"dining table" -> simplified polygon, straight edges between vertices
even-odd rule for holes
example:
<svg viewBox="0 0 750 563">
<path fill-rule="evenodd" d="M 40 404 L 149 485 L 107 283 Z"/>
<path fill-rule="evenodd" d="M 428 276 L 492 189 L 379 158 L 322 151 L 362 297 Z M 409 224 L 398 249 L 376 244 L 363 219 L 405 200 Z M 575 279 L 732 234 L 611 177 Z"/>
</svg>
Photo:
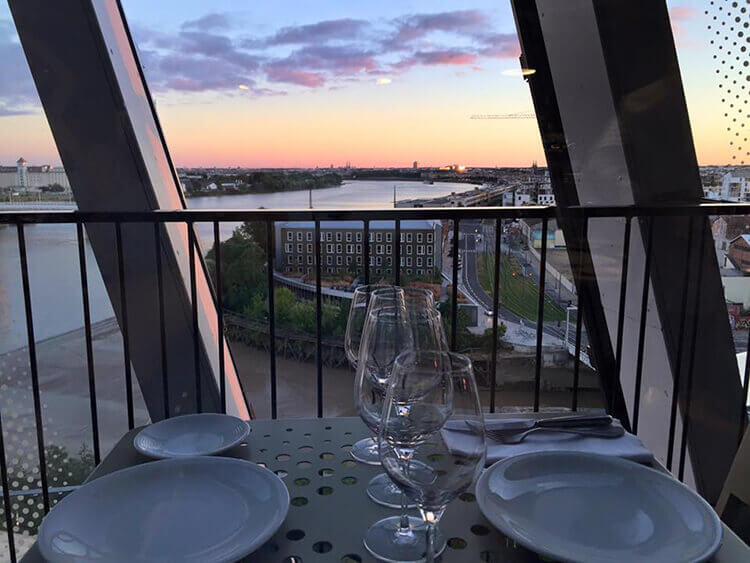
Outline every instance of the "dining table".
<svg viewBox="0 0 750 563">
<path fill-rule="evenodd" d="M 256 463 L 274 472 L 286 484 L 291 501 L 287 518 L 278 530 L 263 546 L 243 560 L 248 562 L 305 563 L 316 561 L 353 562 L 376 561 L 363 546 L 362 537 L 369 526 L 382 518 L 398 514 L 398 510 L 374 504 L 366 495 L 366 486 L 370 479 L 382 471 L 382 467 L 357 463 L 349 455 L 350 446 L 370 433 L 360 418 L 339 417 L 312 419 L 253 420 L 247 440 L 220 455 Z M 524 562 L 549 561 L 509 539 L 493 527 L 481 513 L 473 490 L 467 490 L 450 503 L 439 525 L 448 542 L 442 558 L 446 562 Z M 154 461 L 138 452 L 133 445 L 134 438 L 143 427 L 128 431 L 89 476 L 88 482 L 121 469 Z M 717 563 L 737 563 L 750 561 L 750 549 L 725 525 L 722 545 L 710 561 Z M 27 563 L 44 562 L 36 542 L 20 561 Z"/>
</svg>

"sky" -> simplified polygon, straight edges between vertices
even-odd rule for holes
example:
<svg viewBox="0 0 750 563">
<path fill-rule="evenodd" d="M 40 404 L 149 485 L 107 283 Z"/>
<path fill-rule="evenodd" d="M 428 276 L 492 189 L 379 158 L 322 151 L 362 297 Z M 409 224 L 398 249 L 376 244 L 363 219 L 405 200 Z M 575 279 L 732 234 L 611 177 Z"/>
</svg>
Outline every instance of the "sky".
<svg viewBox="0 0 750 563">
<path fill-rule="evenodd" d="M 410 166 L 415 160 L 426 167 L 454 163 L 472 166 L 527 166 L 544 160 L 536 119 L 471 120 L 473 114 L 530 114 L 533 110 L 527 84 L 517 75 L 519 49 L 509 2 L 477 0 L 470 4 L 456 0 L 352 2 L 338 0 L 255 2 L 220 0 L 209 3 L 195 0 L 122 0 L 174 162 L 179 166 L 306 167 L 351 164 L 355 166 Z M 727 124 L 711 41 L 710 19 L 699 0 L 673 0 L 669 4 L 697 152 L 701 164 L 735 164 L 740 151 Z M 5 79 L 0 83 L 0 164 L 11 164 L 21 155 L 32 163 L 60 163 L 6 4 L 0 0 L 0 61 Z"/>
</svg>

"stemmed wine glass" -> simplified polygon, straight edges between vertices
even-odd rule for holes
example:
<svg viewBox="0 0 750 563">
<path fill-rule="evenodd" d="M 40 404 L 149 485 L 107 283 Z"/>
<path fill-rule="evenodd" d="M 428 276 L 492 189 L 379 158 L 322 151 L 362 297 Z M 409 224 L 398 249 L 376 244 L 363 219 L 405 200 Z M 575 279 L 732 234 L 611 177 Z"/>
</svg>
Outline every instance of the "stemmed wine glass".
<svg viewBox="0 0 750 563">
<path fill-rule="evenodd" d="M 356 370 L 365 322 L 368 312 L 385 306 L 405 306 L 405 295 L 401 288 L 394 286 L 362 285 L 355 289 L 349 313 L 345 336 L 345 352 L 350 365 Z M 372 465 L 380 465 L 376 440 L 372 438 L 365 438 L 354 443 L 349 453 L 354 459 L 360 462 Z"/>
<path fill-rule="evenodd" d="M 484 421 L 471 361 L 461 354 L 429 351 L 410 351 L 399 357 L 389 383 L 378 433 L 378 439 L 381 461 L 388 474 L 418 506 L 426 529 L 423 544 L 426 561 L 431 563 L 444 547 L 445 541 L 436 526 L 450 501 L 474 484 L 484 465 L 486 453 Z M 465 432 L 448 434 L 440 429 L 449 419 L 465 426 Z M 388 548 L 387 541 L 381 541 L 372 551 Z"/>
<path fill-rule="evenodd" d="M 411 350 L 413 346 L 411 327 L 405 306 L 396 305 L 376 308 L 368 313 L 363 333 L 355 383 L 355 403 L 359 415 L 371 431 L 376 437 L 388 382 L 396 358 L 404 351 Z M 367 492 L 371 499 L 380 504 L 392 507 L 400 506 L 401 492 L 385 474 L 381 473 L 372 479 L 367 488 Z M 376 440 L 375 445 L 376 452 L 378 447 Z"/>
</svg>

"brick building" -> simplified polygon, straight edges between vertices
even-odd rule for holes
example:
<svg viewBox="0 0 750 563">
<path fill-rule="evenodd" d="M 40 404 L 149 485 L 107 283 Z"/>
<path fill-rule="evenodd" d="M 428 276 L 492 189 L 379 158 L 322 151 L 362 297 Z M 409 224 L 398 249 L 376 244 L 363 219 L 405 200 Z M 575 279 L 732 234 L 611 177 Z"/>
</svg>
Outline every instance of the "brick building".
<svg viewBox="0 0 750 563">
<path fill-rule="evenodd" d="M 322 221 L 320 226 L 321 244 L 321 268 L 324 275 L 354 274 L 361 275 L 364 271 L 364 230 L 362 221 Z M 407 275 L 428 275 L 441 270 L 441 223 L 435 220 L 402 220 L 401 225 L 401 272 Z M 315 274 L 314 222 L 276 222 L 275 227 L 276 270 L 289 274 Z M 395 255 L 394 239 L 395 229 L 393 221 L 371 221 L 369 229 L 370 261 L 370 272 L 374 277 L 392 274 Z"/>
</svg>

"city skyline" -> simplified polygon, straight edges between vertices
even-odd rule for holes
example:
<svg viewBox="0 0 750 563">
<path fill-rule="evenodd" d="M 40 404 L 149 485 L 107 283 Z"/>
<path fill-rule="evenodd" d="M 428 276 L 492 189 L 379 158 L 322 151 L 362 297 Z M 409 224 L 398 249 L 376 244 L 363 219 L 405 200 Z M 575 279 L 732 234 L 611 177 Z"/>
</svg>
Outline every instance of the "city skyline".
<svg viewBox="0 0 750 563">
<path fill-rule="evenodd" d="M 509 4 L 479 1 L 467 9 L 454 0 L 428 4 L 384 2 L 371 6 L 316 5 L 314 10 L 303 2 L 289 1 L 280 6 L 246 6 L 230 0 L 214 3 L 210 11 L 200 2 L 180 2 L 180 18 L 175 18 L 174 3 L 167 2 L 154 6 L 141 0 L 125 0 L 124 5 L 175 165 L 186 167 L 295 167 L 306 168 L 351 165 L 365 167 L 409 167 L 414 160 L 426 167 L 457 163 L 469 166 L 529 166 L 532 161 L 545 162 L 527 84 L 518 75 L 518 46 Z M 698 158 L 702 165 L 738 164 L 724 122 L 720 91 L 713 74 L 707 20 L 696 0 L 669 2 Z M 16 82 L 0 87 L 0 162 L 12 162 L 22 153 L 30 162 L 60 163 L 6 5 L 0 7 L 0 50 Z M 516 119 L 471 120 L 473 114 L 514 114 Z"/>
</svg>

